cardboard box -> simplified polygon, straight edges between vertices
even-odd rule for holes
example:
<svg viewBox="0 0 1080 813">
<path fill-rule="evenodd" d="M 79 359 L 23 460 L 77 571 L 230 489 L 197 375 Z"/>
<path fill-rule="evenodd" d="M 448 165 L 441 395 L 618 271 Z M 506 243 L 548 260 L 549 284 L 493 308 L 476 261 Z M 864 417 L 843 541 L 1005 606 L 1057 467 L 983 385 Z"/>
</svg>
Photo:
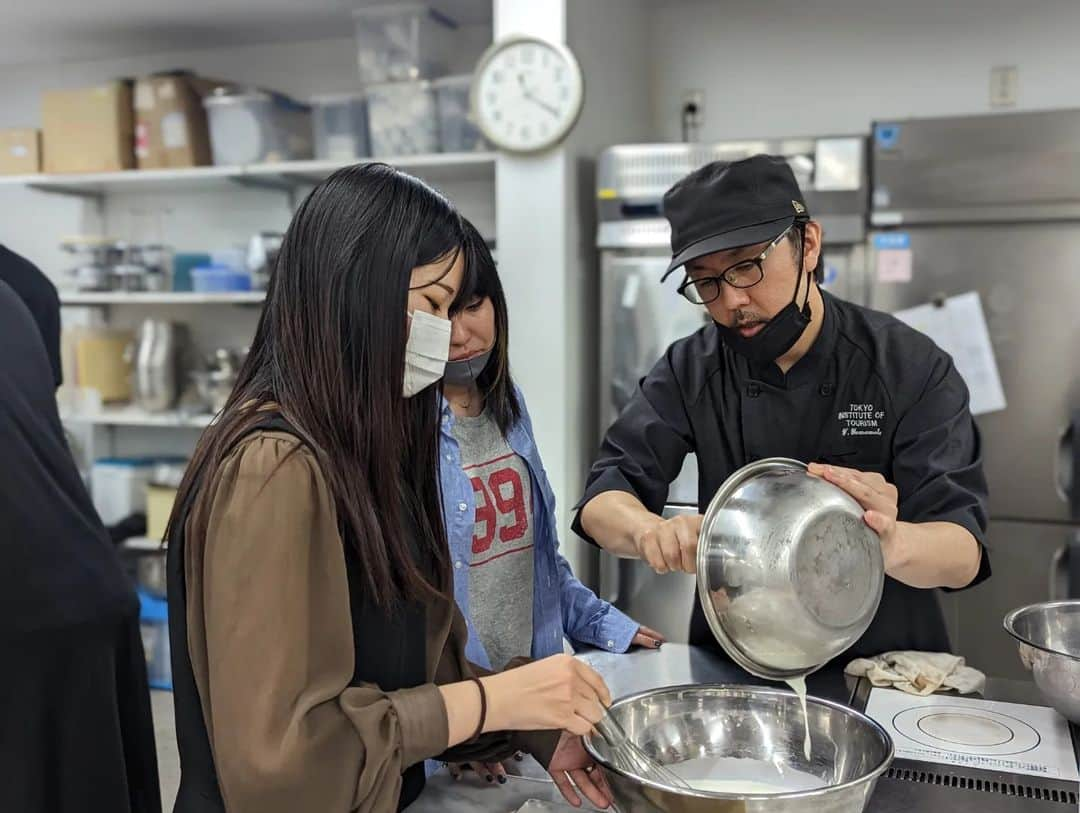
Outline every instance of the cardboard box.
<svg viewBox="0 0 1080 813">
<path fill-rule="evenodd" d="M 136 82 L 134 96 L 136 124 L 135 135 L 135 151 L 137 166 L 141 169 L 186 167 L 209 165 L 212 160 L 207 118 L 201 99 L 215 88 L 228 83 L 199 77 L 187 72 L 172 72 L 141 78 Z"/>
<path fill-rule="evenodd" d="M 11 129 L 0 129 L 0 175 L 32 174 L 41 172 L 40 130 L 31 128 L 13 128 Z"/>
<path fill-rule="evenodd" d="M 132 82 L 119 80 L 92 88 L 45 92 L 42 101 L 43 142 L 43 164 L 47 173 L 80 172 L 106 172 L 134 168 L 134 119 L 132 101 Z"/>
</svg>

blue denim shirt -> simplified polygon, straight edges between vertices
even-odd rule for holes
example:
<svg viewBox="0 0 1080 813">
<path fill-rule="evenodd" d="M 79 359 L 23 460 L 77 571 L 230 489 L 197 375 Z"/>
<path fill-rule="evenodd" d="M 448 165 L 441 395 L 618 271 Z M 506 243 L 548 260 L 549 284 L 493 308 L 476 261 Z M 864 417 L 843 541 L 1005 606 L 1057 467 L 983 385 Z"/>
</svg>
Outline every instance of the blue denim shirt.
<svg viewBox="0 0 1080 813">
<path fill-rule="evenodd" d="M 609 603 L 600 599 L 574 576 L 567 560 L 559 553 L 554 496 L 536 446 L 531 421 L 519 390 L 523 417 L 509 430 L 507 440 L 512 450 L 525 461 L 531 477 L 534 547 L 533 634 L 531 655 L 535 660 L 563 652 L 564 635 L 573 644 L 584 644 L 619 653 L 628 649 L 639 625 Z M 441 419 L 440 470 L 444 517 L 454 573 L 454 594 L 468 627 L 466 655 L 470 661 L 485 668 L 492 668 L 488 656 L 471 620 L 469 606 L 469 568 L 475 523 L 475 497 L 470 479 L 462 469 L 459 447 L 451 432 L 455 418 L 449 405 L 444 399 Z"/>
</svg>

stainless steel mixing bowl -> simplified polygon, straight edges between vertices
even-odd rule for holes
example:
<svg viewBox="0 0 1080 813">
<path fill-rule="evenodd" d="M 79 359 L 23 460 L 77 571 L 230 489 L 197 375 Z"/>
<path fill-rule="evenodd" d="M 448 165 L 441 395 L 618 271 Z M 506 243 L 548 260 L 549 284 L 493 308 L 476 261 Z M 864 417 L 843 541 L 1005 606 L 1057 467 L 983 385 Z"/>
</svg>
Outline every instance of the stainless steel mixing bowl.
<svg viewBox="0 0 1080 813">
<path fill-rule="evenodd" d="M 1070 721 L 1080 724 L 1080 600 L 1037 603 L 1012 611 L 1004 618 L 1004 627 L 1019 643 L 1020 657 L 1025 666 L 1032 671 L 1034 681 L 1049 704 Z"/>
<path fill-rule="evenodd" d="M 893 756 L 893 743 L 886 732 L 877 722 L 845 706 L 816 698 L 808 698 L 808 720 L 812 747 L 809 760 L 804 756 L 804 719 L 798 698 L 786 691 L 751 687 L 699 685 L 663 688 L 618 699 L 610 709 L 636 744 L 656 760 L 681 773 L 690 759 L 719 759 L 723 778 L 735 780 L 761 776 L 762 768 L 774 772 L 778 782 L 791 787 L 808 778 L 825 787 L 767 795 L 683 790 L 651 782 L 615 769 L 607 759 L 607 743 L 596 734 L 584 738 L 586 750 L 602 766 L 620 813 L 803 813 L 862 813 L 881 774 L 888 768 Z"/>
<path fill-rule="evenodd" d="M 730 657 L 747 671 L 766 679 L 783 680 L 810 673 L 849 648 L 865 631 L 876 614 L 884 583 L 884 569 L 879 537 L 864 523 L 862 507 L 841 488 L 808 473 L 805 463 L 784 458 L 768 458 L 743 467 L 725 481 L 708 506 L 701 528 L 697 559 L 698 598 L 713 633 Z"/>
</svg>

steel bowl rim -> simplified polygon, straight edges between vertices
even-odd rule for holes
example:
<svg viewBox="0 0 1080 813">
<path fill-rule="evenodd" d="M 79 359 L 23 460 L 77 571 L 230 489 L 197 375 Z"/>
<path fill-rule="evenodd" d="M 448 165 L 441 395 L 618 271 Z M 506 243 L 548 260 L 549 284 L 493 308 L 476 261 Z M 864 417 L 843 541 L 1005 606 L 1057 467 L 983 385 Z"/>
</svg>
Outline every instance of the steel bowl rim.
<svg viewBox="0 0 1080 813">
<path fill-rule="evenodd" d="M 605 769 L 627 779 L 660 791 L 699 798 L 730 800 L 781 800 L 814 798 L 874 782 L 888 769 L 895 757 L 895 747 L 891 737 L 882 725 L 862 712 L 838 702 L 808 695 L 807 700 L 808 708 L 811 703 L 828 707 L 849 715 L 866 724 L 883 738 L 887 746 L 887 752 L 881 763 L 864 776 L 842 783 L 812 790 L 772 794 L 735 794 L 675 788 L 630 774 L 615 767 L 601 757 L 593 745 L 591 733 L 582 737 L 582 743 L 590 757 Z M 794 696 L 791 692 L 779 689 L 738 684 L 682 684 L 638 692 L 616 699 L 612 704 L 611 708 L 651 696 L 658 696 L 690 690 L 717 689 L 727 692 L 736 691 L 787 698 Z"/>
<path fill-rule="evenodd" d="M 1054 649 L 1032 642 L 1016 631 L 1014 622 L 1022 615 L 1031 611 L 1053 609 L 1065 606 L 1080 608 L 1080 600 L 1072 599 L 1059 600 L 1033 603 L 1010 611 L 1003 619 L 1003 626 L 1006 632 L 1016 640 L 1032 648 L 1076 662 L 1080 664 L 1080 656 Z"/>
</svg>

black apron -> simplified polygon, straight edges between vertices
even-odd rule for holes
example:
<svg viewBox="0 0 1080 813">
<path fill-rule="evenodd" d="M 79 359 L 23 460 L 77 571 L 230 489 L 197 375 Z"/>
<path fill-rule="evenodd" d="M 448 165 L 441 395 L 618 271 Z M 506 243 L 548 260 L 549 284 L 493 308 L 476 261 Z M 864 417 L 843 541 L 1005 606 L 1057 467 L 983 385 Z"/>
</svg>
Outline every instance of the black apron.
<svg viewBox="0 0 1080 813">
<path fill-rule="evenodd" d="M 174 813 L 221 813 L 225 811 L 187 646 L 186 591 L 184 580 L 184 528 L 190 504 L 185 504 L 170 539 L 167 567 L 169 618 L 176 726 L 181 769 L 181 779 Z M 366 593 L 361 566 L 353 545 L 346 541 L 344 551 L 350 598 L 355 654 L 355 669 L 350 685 L 373 684 L 386 691 L 415 687 L 426 682 L 426 611 L 421 603 L 408 603 L 390 617 L 373 605 Z M 415 800 L 425 785 L 423 762 L 405 769 L 398 811 Z M 300 437 L 281 415 L 268 415 L 266 420 L 253 427 L 251 431 L 278 431 Z"/>
</svg>

